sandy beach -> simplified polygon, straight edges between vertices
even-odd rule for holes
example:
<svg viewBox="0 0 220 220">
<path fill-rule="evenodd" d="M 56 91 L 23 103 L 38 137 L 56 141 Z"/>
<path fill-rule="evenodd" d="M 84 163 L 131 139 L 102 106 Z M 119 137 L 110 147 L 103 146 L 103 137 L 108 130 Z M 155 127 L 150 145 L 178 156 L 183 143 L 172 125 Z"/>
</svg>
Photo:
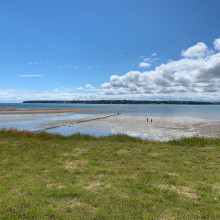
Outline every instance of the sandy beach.
<svg viewBox="0 0 220 220">
<path fill-rule="evenodd" d="M 147 123 L 147 117 L 141 116 L 124 116 L 120 115 L 120 116 L 111 117 L 99 120 L 95 122 L 86 122 L 83 126 L 92 128 L 99 129 L 109 130 L 114 133 L 125 133 L 132 136 L 139 136 L 148 139 L 163 141 L 168 141 L 174 139 L 179 139 L 185 137 L 191 137 L 195 136 L 211 138 L 220 138 L 220 121 L 199 120 L 195 119 L 181 118 L 162 118 L 156 117 L 152 118 L 152 124 L 149 119 Z"/>
<path fill-rule="evenodd" d="M 80 129 L 86 129 L 95 130 L 94 135 L 99 135 L 99 132 L 106 131 L 110 134 L 114 134 L 121 133 L 152 140 L 165 141 L 187 137 L 191 137 L 195 136 L 211 138 L 220 138 L 220 121 L 203 120 L 187 118 L 162 118 L 160 117 L 148 118 L 144 116 L 134 116 L 103 114 L 96 114 L 80 115 L 84 118 L 74 118 L 74 115 L 79 115 L 76 113 L 82 109 L 46 109 L 42 110 L 5 110 L 2 112 L 8 111 L 12 114 L 12 112 L 16 112 L 13 116 L 5 114 L 1 114 L 0 123 L 9 123 L 12 127 L 17 123 L 25 123 L 30 122 L 34 125 L 39 124 L 38 129 L 50 131 L 51 129 L 64 127 L 71 133 L 77 125 L 77 128 L 80 133 Z M 77 112 L 72 114 L 73 118 L 68 114 L 65 113 L 69 112 L 73 112 Z M 88 111 L 91 109 L 83 109 L 83 111 Z M 23 112 L 20 116 L 17 112 Z"/>
</svg>

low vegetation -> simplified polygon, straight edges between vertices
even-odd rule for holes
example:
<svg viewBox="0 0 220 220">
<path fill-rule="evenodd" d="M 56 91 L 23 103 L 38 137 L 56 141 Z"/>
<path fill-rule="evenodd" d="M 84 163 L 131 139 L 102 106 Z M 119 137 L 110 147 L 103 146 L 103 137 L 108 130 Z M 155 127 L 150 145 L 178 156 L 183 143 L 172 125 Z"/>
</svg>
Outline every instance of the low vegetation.
<svg viewBox="0 0 220 220">
<path fill-rule="evenodd" d="M 214 139 L 191 138 L 168 142 L 157 142 L 147 141 L 122 135 L 96 138 L 91 136 L 78 134 L 68 137 L 57 135 L 52 135 L 44 132 L 36 134 L 24 131 L 10 130 L 1 130 L 0 135 L 0 219 L 136 219 L 220 219 L 220 140 Z"/>
</svg>

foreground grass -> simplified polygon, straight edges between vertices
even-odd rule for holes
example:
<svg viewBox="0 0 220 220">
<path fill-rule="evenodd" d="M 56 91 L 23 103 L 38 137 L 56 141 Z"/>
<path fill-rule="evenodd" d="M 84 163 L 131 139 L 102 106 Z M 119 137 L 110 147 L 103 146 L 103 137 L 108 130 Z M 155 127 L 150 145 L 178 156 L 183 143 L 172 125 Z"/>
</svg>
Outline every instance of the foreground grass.
<svg viewBox="0 0 220 220">
<path fill-rule="evenodd" d="M 0 219 L 7 219 L 162 219 L 220 219 L 220 140 L 195 138 L 162 143 L 142 140 L 122 135 L 98 138 L 77 134 L 70 137 L 63 137 L 59 135 L 51 135 L 46 133 L 34 134 L 27 132 L 21 132 L 13 131 L 0 131 Z"/>
</svg>

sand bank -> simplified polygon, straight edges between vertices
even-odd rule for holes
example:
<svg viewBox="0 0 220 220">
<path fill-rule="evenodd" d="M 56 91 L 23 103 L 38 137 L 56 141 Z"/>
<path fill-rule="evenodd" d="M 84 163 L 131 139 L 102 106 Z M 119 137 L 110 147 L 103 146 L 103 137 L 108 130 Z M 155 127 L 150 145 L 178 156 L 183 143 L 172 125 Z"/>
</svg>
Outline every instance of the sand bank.
<svg viewBox="0 0 220 220">
<path fill-rule="evenodd" d="M 77 112 L 95 111 L 103 111 L 116 110 L 114 111 L 129 109 L 134 109 L 132 108 L 118 108 L 110 109 L 112 108 L 106 109 L 34 109 L 20 110 L 16 110 L 6 109 L 0 108 L 0 115 L 13 114 L 42 114 L 59 113 Z"/>
</svg>

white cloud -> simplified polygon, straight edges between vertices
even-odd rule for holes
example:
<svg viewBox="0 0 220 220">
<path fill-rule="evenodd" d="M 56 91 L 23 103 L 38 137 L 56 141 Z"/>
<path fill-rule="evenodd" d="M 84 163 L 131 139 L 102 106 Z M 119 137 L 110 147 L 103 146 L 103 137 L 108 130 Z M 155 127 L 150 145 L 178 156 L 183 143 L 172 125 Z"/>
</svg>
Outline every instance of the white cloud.
<svg viewBox="0 0 220 220">
<path fill-rule="evenodd" d="M 153 54 L 150 55 L 152 56 L 157 56 L 157 53 L 153 53 Z"/>
<path fill-rule="evenodd" d="M 37 62 L 30 62 L 27 64 L 32 65 L 37 65 L 39 63 Z"/>
<path fill-rule="evenodd" d="M 107 82 L 103 83 L 100 87 L 104 89 L 108 89 L 111 88 L 111 84 L 109 83 L 105 83 Z"/>
<path fill-rule="evenodd" d="M 74 100 L 85 100 L 98 99 L 102 99 L 105 97 L 104 96 L 92 93 L 74 93 L 68 90 L 64 90 L 60 89 L 60 90 L 56 92 L 52 91 L 41 91 L 27 90 L 7 89 L 0 89 L 0 102 L 21 102 L 27 100 Z"/>
<path fill-rule="evenodd" d="M 44 75 L 42 75 L 18 75 L 18 77 L 40 77 Z"/>
<path fill-rule="evenodd" d="M 79 90 L 83 90 L 83 87 L 78 87 L 75 89 Z"/>
<path fill-rule="evenodd" d="M 159 58 L 153 57 L 155 58 L 145 58 L 144 61 L 147 61 L 149 63 L 160 60 L 160 58 Z"/>
<path fill-rule="evenodd" d="M 52 91 L 54 92 L 58 92 L 60 90 L 56 88 Z"/>
<path fill-rule="evenodd" d="M 127 95 L 129 97 L 133 96 L 134 97 L 166 97 L 199 99 L 220 99 L 220 53 L 211 53 L 207 51 L 207 47 L 202 47 L 206 44 L 200 43 L 184 51 L 188 57 L 175 61 L 171 61 L 165 64 L 161 64 L 152 71 L 146 71 L 142 72 L 138 71 L 131 71 L 122 76 L 112 75 L 109 83 L 103 83 L 100 87 L 104 89 L 98 94 L 105 94 L 119 97 Z M 201 47 L 206 49 L 200 50 L 198 49 L 198 45 Z M 207 52 L 203 57 L 199 56 L 205 53 Z M 197 54 L 197 60 L 195 57 Z"/>
<path fill-rule="evenodd" d="M 84 86 L 88 89 L 94 89 L 94 88 L 91 84 L 87 84 Z"/>
<path fill-rule="evenodd" d="M 112 75 L 109 82 L 106 82 L 102 84 L 100 89 L 96 89 L 90 84 L 86 84 L 85 88 L 88 89 L 77 93 L 73 93 L 74 90 L 69 88 L 68 89 L 62 88 L 49 91 L 42 91 L 6 89 L 0 89 L 0 102 L 19 102 L 25 100 L 67 100 L 112 99 L 140 99 L 163 100 L 175 99 L 184 100 L 205 100 L 207 101 L 216 100 L 220 101 L 220 51 L 207 50 L 207 46 L 203 56 L 197 56 L 196 58 L 191 51 L 191 56 L 187 56 L 175 61 L 170 61 L 160 65 L 151 71 L 130 71 L 124 75 L 120 76 L 116 75 Z M 41 75 L 18 75 L 22 77 L 43 76 Z M 218 48 L 218 41 L 215 40 L 214 46 Z M 79 86 L 78 90 L 82 90 L 83 88 Z M 190 51 L 190 48 L 185 51 Z"/>
<path fill-rule="evenodd" d="M 214 45 L 215 49 L 220 51 L 220 38 L 216 39 L 215 38 Z"/>
<path fill-rule="evenodd" d="M 149 63 L 145 62 L 141 62 L 140 64 L 139 62 L 139 67 L 146 68 L 146 67 L 150 67 L 152 65 Z"/>
<path fill-rule="evenodd" d="M 189 48 L 185 51 L 184 49 L 182 52 L 182 56 L 190 58 L 197 57 L 203 57 L 205 54 L 207 50 L 207 46 L 202 42 L 200 42 L 195 45 Z"/>
</svg>

